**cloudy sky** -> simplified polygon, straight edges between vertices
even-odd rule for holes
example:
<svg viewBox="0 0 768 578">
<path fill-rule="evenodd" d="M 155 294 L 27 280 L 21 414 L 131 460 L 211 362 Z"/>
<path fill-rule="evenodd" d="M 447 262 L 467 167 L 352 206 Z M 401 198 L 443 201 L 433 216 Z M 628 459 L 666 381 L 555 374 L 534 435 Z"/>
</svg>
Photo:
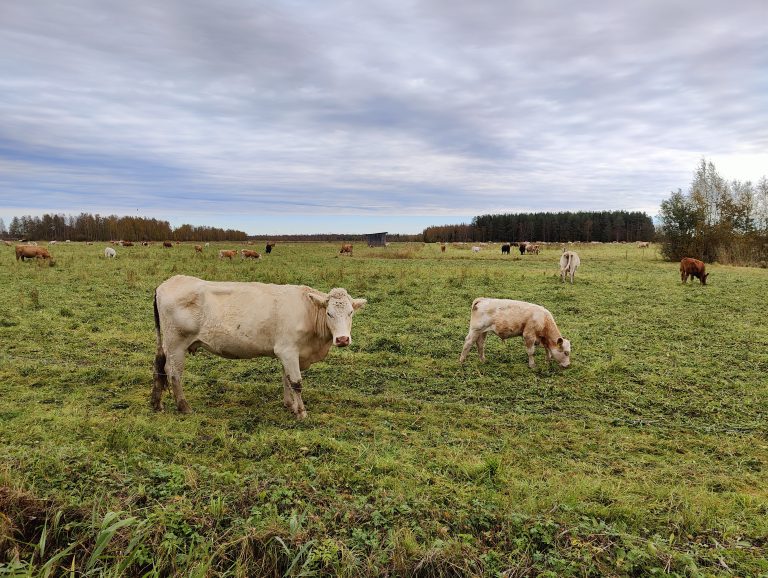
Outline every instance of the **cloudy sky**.
<svg viewBox="0 0 768 578">
<path fill-rule="evenodd" d="M 629 0 L 625 2 L 585 0 L 392 0 L 371 2 L 299 0 L 3 0 L 0 9 L 0 217 L 48 212 L 137 214 L 196 224 L 238 227 L 250 233 L 364 231 L 419 232 L 425 225 L 458 222 L 482 213 L 545 210 L 632 209 L 656 214 L 660 201 L 679 187 L 686 189 L 701 157 L 711 160 L 726 179 L 756 180 L 768 172 L 768 3 L 764 0 Z"/>
</svg>

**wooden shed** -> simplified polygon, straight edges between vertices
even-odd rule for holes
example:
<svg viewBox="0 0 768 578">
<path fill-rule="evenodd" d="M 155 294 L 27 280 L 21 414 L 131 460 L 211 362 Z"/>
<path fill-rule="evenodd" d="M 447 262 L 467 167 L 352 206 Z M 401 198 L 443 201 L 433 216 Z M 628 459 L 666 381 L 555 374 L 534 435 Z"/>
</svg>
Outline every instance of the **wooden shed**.
<svg viewBox="0 0 768 578">
<path fill-rule="evenodd" d="M 365 236 L 369 247 L 381 247 L 386 246 L 386 238 L 387 232 L 379 232 L 381 233 L 366 234 Z"/>
</svg>

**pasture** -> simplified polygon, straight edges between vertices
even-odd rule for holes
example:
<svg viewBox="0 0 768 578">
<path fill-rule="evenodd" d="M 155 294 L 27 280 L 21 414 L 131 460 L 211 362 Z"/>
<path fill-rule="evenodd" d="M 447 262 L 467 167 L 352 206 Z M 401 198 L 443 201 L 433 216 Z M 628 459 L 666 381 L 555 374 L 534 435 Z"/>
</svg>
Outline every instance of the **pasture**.
<svg viewBox="0 0 768 578">
<path fill-rule="evenodd" d="M 547 247 L 538 255 L 501 255 L 499 243 L 475 253 L 465 247 L 412 244 L 369 249 L 355 242 L 353 257 L 339 256 L 340 244 L 280 244 L 260 261 L 219 261 L 218 250 L 242 247 L 221 242 L 196 255 L 192 245 L 118 248 L 115 260 L 103 257 L 105 244 L 72 244 L 51 247 L 56 264 L 15 262 L 12 247 L 0 251 L 0 575 L 66 575 L 231 576 L 332 575 L 355 576 L 643 576 L 657 573 L 684 576 L 768 575 L 768 328 L 765 305 L 768 270 L 711 265 L 708 285 L 681 285 L 677 264 L 660 261 L 654 249 L 640 250 L 633 245 L 575 245 L 582 262 L 573 285 L 559 283 L 559 247 Z M 207 279 L 303 284 L 325 291 L 340 286 L 369 303 L 353 320 L 351 347 L 335 350 L 305 373 L 303 397 L 310 417 L 298 422 L 283 407 L 279 364 L 275 359 L 225 360 L 203 352 L 188 357 L 184 386 L 193 414 L 179 415 L 167 393 L 165 413 L 152 413 L 149 404 L 155 343 L 152 298 L 156 285 L 178 272 Z M 535 302 L 548 308 L 573 347 L 570 369 L 548 366 L 539 348 L 536 369 L 528 369 L 522 339 L 487 338 L 485 365 L 474 348 L 463 366 L 458 362 L 474 297 L 502 297 Z"/>
</svg>

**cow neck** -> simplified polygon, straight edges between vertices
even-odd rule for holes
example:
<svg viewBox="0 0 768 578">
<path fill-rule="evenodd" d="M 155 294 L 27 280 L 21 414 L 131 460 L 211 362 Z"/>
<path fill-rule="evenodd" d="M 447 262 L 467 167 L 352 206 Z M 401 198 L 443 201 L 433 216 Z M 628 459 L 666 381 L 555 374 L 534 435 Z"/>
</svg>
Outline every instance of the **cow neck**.
<svg viewBox="0 0 768 578">
<path fill-rule="evenodd" d="M 332 334 L 328 328 L 326 319 L 327 309 L 313 303 L 312 305 L 314 309 L 314 326 L 315 334 L 325 342 L 332 339 Z"/>
<path fill-rule="evenodd" d="M 559 340 L 562 336 L 554 321 L 550 318 L 545 321 L 543 334 L 540 338 L 540 341 L 543 346 L 550 349 L 556 347 L 558 338 Z"/>
</svg>

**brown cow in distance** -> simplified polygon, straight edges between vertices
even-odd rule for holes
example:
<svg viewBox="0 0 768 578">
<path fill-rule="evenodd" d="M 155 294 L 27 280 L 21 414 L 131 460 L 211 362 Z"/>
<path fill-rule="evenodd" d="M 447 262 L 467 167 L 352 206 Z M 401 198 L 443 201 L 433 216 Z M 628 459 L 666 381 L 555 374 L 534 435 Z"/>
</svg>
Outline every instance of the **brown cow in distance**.
<svg viewBox="0 0 768 578">
<path fill-rule="evenodd" d="M 20 258 L 23 262 L 27 259 L 51 259 L 52 257 L 46 248 L 27 245 L 17 245 L 15 248 L 15 254 L 17 262 Z"/>
<path fill-rule="evenodd" d="M 680 261 L 680 271 L 682 283 L 686 283 L 689 276 L 699 278 L 702 285 L 706 285 L 706 280 L 709 274 L 705 272 L 705 263 L 699 260 L 693 258 L 685 257 Z"/>
<path fill-rule="evenodd" d="M 163 243 L 163 247 L 166 248 L 172 248 L 173 246 L 172 242 L 168 241 L 164 241 Z"/>
<path fill-rule="evenodd" d="M 352 256 L 353 245 L 351 244 L 342 244 L 340 251 L 340 254 L 346 254 L 350 256 Z"/>
<path fill-rule="evenodd" d="M 241 249 L 241 258 L 244 258 L 242 259 L 248 258 L 252 259 L 259 260 L 261 259 L 261 255 L 257 251 L 251 250 L 247 250 L 243 249 L 242 251 Z"/>
<path fill-rule="evenodd" d="M 196 253 L 203 253 L 203 247 L 200 245 L 194 245 L 194 249 Z"/>
</svg>

